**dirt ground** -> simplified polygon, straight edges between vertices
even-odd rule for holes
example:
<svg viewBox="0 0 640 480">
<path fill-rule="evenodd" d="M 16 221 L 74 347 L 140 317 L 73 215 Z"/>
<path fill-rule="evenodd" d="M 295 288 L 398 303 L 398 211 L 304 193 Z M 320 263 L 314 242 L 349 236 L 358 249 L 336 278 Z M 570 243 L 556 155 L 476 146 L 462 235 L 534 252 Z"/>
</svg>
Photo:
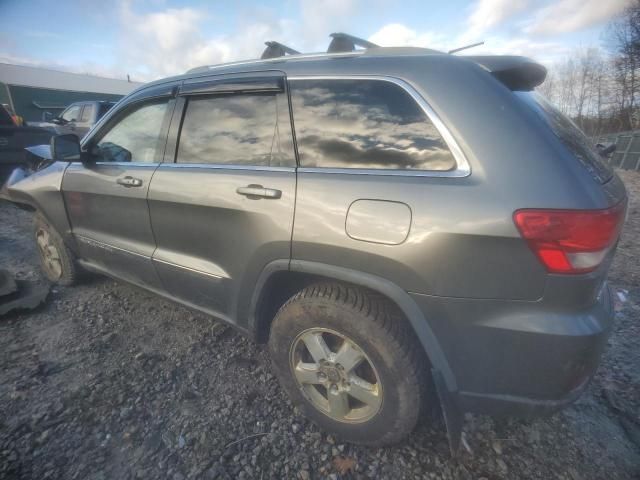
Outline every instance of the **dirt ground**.
<svg viewBox="0 0 640 480">
<path fill-rule="evenodd" d="M 266 351 L 220 323 L 124 284 L 96 276 L 78 287 L 53 289 L 46 304 L 35 311 L 0 317 L 0 479 L 229 479 L 311 478 L 454 479 L 595 479 L 640 479 L 640 172 L 620 172 L 631 197 L 629 217 L 610 276 L 616 302 L 616 322 L 602 365 L 587 392 L 572 406 L 550 418 L 533 421 L 497 421 L 487 417 L 467 415 L 464 437 L 468 446 L 457 459 L 451 459 L 441 419 L 421 425 L 408 440 L 392 448 L 376 449 L 348 445 L 322 432 L 293 409 L 271 373 Z M 0 268 L 8 268 L 24 279 L 41 280 L 31 235 L 31 214 L 0 202 Z"/>
</svg>

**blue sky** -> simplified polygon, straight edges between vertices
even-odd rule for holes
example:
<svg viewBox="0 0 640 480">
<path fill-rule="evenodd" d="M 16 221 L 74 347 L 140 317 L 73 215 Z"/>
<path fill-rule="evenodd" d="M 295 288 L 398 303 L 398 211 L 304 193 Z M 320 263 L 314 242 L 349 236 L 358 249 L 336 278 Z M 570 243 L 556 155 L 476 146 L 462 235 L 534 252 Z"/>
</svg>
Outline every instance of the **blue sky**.
<svg viewBox="0 0 640 480">
<path fill-rule="evenodd" d="M 3 26 L 0 35 L 0 62 L 40 65 L 60 69 L 123 78 L 129 73 L 134 80 L 148 80 L 182 72 L 191 67 L 260 56 L 264 40 L 278 40 L 304 52 L 325 50 L 330 32 L 345 31 L 383 45 L 410 45 L 446 49 L 478 41 L 485 41 L 485 46 L 474 49 L 473 53 L 524 54 L 549 64 L 567 55 L 573 48 L 603 46 L 606 23 L 624 7 L 628 0 L 464 0 L 398 2 L 391 0 L 267 0 L 263 2 L 185 0 L 0 0 L 0 16 Z"/>
</svg>

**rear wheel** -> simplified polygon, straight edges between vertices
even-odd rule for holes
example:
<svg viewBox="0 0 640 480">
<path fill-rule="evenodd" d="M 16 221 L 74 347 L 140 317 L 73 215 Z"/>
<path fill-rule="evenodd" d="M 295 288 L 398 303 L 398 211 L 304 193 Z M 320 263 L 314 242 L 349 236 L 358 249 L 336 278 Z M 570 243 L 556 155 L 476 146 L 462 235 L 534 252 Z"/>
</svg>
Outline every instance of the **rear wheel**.
<svg viewBox="0 0 640 480">
<path fill-rule="evenodd" d="M 278 312 L 272 326 L 269 344 L 274 369 L 287 393 L 306 415 L 324 429 L 336 434 L 350 442 L 372 445 L 386 445 L 397 441 L 413 431 L 426 398 L 425 357 L 394 305 L 372 292 L 339 284 L 317 284 L 306 288 L 290 299 Z"/>
<path fill-rule="evenodd" d="M 76 282 L 78 271 L 73 253 L 66 246 L 58 233 L 41 214 L 37 213 L 34 220 L 34 230 L 35 238 L 42 270 L 49 281 L 62 285 L 71 285 Z"/>
</svg>

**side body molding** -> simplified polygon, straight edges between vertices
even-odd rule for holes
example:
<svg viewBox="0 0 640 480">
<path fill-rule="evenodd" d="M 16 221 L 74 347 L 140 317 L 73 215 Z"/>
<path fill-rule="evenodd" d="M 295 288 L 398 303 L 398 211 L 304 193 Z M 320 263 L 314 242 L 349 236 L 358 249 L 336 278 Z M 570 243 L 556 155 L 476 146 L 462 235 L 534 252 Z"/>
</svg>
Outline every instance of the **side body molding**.
<svg viewBox="0 0 640 480">
<path fill-rule="evenodd" d="M 259 278 L 251 300 L 248 323 L 249 331 L 255 334 L 259 328 L 256 310 L 269 279 L 275 273 L 288 270 L 295 272 L 312 274 L 350 283 L 371 289 L 387 297 L 396 303 L 409 321 L 415 333 L 422 345 L 434 369 L 440 372 L 449 392 L 457 392 L 457 382 L 437 339 L 426 318 L 418 306 L 408 293 L 395 284 L 381 277 L 337 266 L 302 260 L 278 260 L 267 264 Z"/>
</svg>

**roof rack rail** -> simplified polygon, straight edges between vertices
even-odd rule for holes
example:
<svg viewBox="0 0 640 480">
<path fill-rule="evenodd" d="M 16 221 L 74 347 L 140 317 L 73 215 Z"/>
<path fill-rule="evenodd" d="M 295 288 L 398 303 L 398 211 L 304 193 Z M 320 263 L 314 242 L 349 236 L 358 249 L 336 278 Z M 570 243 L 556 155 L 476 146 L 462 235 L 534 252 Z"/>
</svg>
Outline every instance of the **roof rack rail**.
<svg viewBox="0 0 640 480">
<path fill-rule="evenodd" d="M 260 58 L 263 59 L 267 59 L 281 57 L 285 56 L 287 54 L 291 55 L 295 54 L 299 54 L 300 52 L 289 47 L 285 45 L 275 41 L 268 41 L 264 43 L 267 47 L 263 52 Z"/>
<path fill-rule="evenodd" d="M 371 48 L 378 47 L 378 45 L 361 38 L 344 33 L 331 33 L 332 40 L 328 48 L 327 53 L 337 53 L 354 51 L 356 46 L 364 48 Z"/>
</svg>

